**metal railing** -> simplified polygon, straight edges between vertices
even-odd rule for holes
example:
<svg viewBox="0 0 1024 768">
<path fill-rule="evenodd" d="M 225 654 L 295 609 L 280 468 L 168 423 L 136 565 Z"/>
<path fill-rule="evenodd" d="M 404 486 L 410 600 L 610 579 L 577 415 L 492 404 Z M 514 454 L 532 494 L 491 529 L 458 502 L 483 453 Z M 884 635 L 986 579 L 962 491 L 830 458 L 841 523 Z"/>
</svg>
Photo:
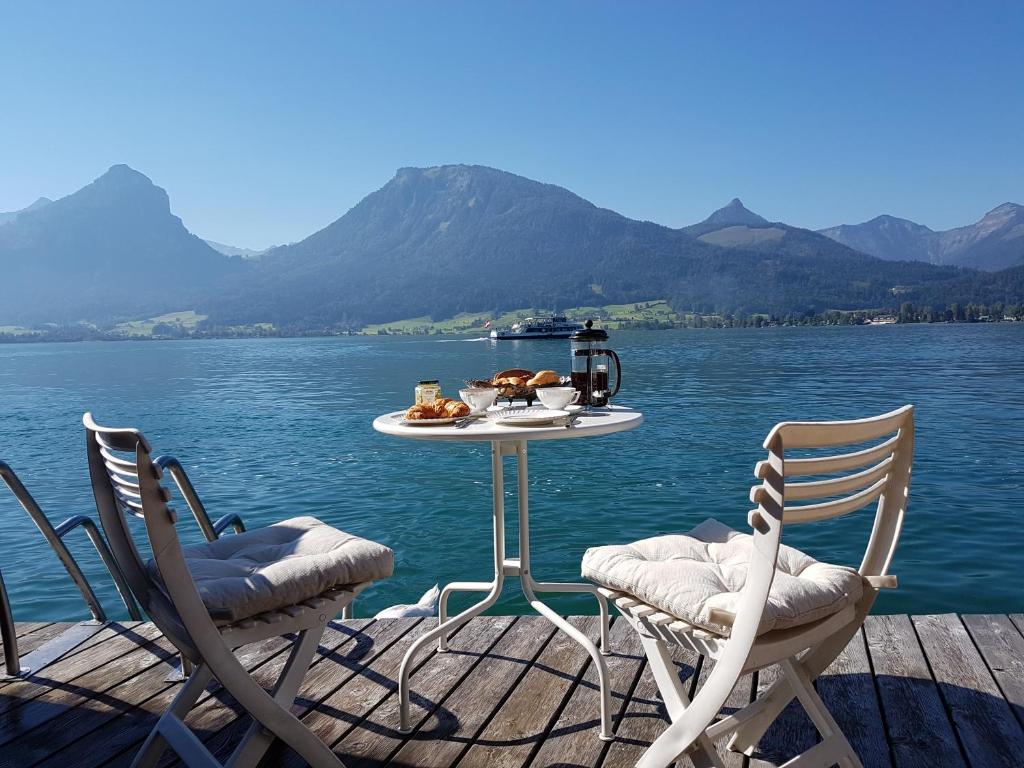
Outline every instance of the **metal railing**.
<svg viewBox="0 0 1024 768">
<path fill-rule="evenodd" d="M 154 462 L 160 469 L 169 473 L 207 540 L 212 541 L 219 538 L 220 534 L 230 526 L 237 533 L 242 533 L 246 530 L 242 519 L 237 513 L 230 513 L 220 518 L 216 522 L 212 522 L 205 508 L 180 462 L 172 456 L 164 455 L 156 458 Z"/>
<path fill-rule="evenodd" d="M 54 526 L 11 468 L 0 460 L 0 477 L 29 516 L 58 557 L 81 594 L 94 620 L 100 623 L 107 622 L 105 611 L 77 561 L 63 541 L 64 536 L 79 528 L 83 529 L 109 573 L 130 617 L 137 621 L 142 620 L 142 615 L 132 595 L 123 575 L 107 545 L 92 519 L 85 515 L 73 516 Z M 5 667 L 8 675 L 15 676 L 23 674 L 19 658 L 15 626 L 9 599 L 0 572 L 0 637 L 2 637 Z"/>
</svg>

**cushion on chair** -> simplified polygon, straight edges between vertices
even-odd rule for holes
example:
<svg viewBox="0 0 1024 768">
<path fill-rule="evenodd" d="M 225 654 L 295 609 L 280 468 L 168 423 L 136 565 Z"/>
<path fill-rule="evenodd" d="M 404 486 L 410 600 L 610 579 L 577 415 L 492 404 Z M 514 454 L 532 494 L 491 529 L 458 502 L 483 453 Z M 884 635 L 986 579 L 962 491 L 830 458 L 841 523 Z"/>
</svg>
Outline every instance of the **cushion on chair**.
<svg viewBox="0 0 1024 768">
<path fill-rule="evenodd" d="M 611 589 L 625 592 L 650 605 L 690 623 L 726 636 L 730 629 L 709 621 L 710 609 L 715 608 L 735 613 L 745 580 L 752 540 L 752 535 L 738 532 L 714 519 L 708 519 L 685 534 L 662 535 L 626 545 L 605 546 L 588 549 L 583 558 L 582 573 L 585 578 Z M 820 562 L 794 548 L 782 545 L 779 550 L 777 568 L 758 634 L 807 624 L 829 616 L 858 601 L 863 593 L 862 577 L 853 569 Z"/>
<path fill-rule="evenodd" d="M 223 537 L 208 543 L 184 547 L 183 551 L 191 574 L 198 590 L 213 620 L 233 622 L 264 612 L 297 604 L 316 596 L 335 586 L 352 585 L 391 576 L 393 569 L 393 552 L 387 547 L 336 529 L 312 517 L 296 517 L 263 528 Z M 148 563 L 151 572 L 159 576 L 155 560 Z"/>
</svg>

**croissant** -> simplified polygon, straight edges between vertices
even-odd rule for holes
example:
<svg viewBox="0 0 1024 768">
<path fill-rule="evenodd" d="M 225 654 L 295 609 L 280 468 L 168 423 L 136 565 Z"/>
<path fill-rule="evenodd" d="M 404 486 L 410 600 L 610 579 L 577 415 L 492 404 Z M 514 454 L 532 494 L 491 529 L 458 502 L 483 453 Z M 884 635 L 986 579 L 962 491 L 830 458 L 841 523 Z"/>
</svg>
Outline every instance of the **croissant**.
<svg viewBox="0 0 1024 768">
<path fill-rule="evenodd" d="M 436 418 L 435 412 L 432 406 L 428 404 L 418 404 L 411 407 L 406 411 L 405 416 L 406 420 L 419 420 Z"/>
<path fill-rule="evenodd" d="M 470 412 L 470 407 L 465 403 L 460 401 L 450 400 L 445 403 L 443 410 L 443 417 L 448 418 L 456 418 L 468 416 Z M 442 416 L 440 410 L 438 416 Z"/>
</svg>

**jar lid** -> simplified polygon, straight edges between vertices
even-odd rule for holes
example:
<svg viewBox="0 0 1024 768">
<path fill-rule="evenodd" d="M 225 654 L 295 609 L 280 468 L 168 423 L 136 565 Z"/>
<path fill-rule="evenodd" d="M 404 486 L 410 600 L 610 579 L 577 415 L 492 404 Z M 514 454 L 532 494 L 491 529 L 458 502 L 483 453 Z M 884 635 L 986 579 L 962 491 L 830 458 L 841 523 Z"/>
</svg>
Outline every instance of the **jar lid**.
<svg viewBox="0 0 1024 768">
<path fill-rule="evenodd" d="M 439 384 L 439 380 L 421 380 L 417 383 L 421 385 L 432 384 Z"/>
<path fill-rule="evenodd" d="M 608 341 L 608 334 L 605 330 L 593 328 L 593 320 L 587 320 L 585 324 L 585 329 L 574 331 L 571 337 L 572 340 L 585 341 Z"/>
</svg>

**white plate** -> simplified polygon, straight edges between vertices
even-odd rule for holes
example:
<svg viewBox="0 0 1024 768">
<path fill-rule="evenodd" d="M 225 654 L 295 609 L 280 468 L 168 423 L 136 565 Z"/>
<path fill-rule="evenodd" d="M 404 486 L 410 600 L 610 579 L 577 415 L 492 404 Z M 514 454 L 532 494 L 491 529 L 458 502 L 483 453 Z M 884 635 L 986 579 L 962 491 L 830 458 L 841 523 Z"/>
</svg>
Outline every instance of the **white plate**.
<svg viewBox="0 0 1024 768">
<path fill-rule="evenodd" d="M 455 417 L 445 418 L 425 419 L 411 420 L 403 418 L 401 418 L 401 423 L 406 426 L 437 426 L 451 424 L 460 419 L 465 417 Z"/>
<path fill-rule="evenodd" d="M 496 423 L 508 426 L 547 426 L 564 419 L 570 415 L 568 411 L 548 409 L 543 407 L 531 407 L 529 408 L 510 408 L 494 416 Z"/>
</svg>

